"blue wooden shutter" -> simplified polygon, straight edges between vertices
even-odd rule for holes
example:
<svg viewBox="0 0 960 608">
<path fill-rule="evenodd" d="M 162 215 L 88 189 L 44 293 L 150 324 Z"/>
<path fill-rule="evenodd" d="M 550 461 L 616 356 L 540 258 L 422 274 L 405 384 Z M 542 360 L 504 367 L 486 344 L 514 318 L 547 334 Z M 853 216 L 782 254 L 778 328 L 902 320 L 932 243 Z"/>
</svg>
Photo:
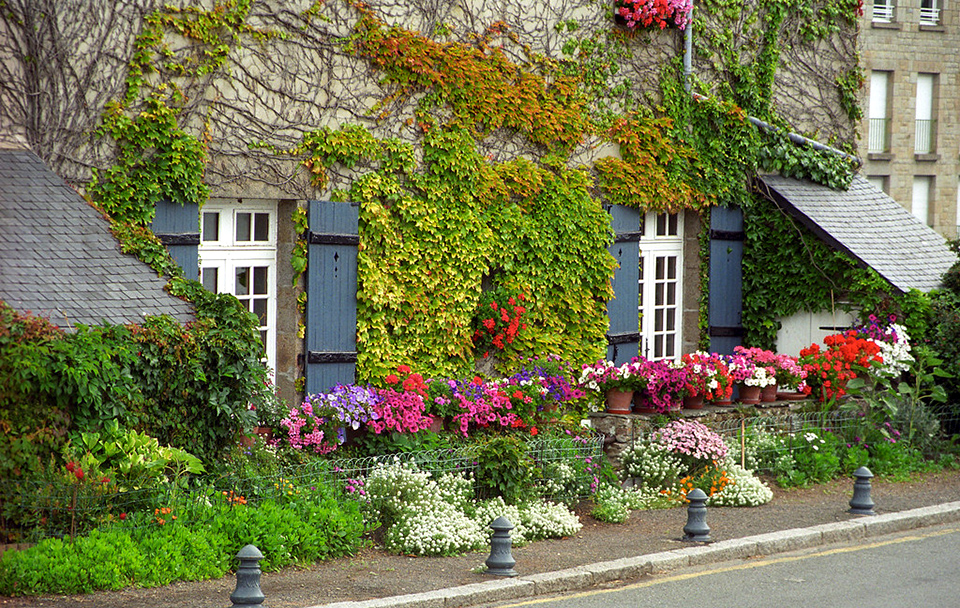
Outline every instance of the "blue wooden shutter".
<svg viewBox="0 0 960 608">
<path fill-rule="evenodd" d="M 612 284 L 615 297 L 606 304 L 609 321 L 607 358 L 619 364 L 638 356 L 640 335 L 639 328 L 639 249 L 641 213 L 634 209 L 618 205 L 610 207 L 611 225 L 615 233 L 615 240 L 608 249 L 617 261 L 618 267 L 615 271 Z"/>
<path fill-rule="evenodd" d="M 198 263 L 198 247 L 200 242 L 199 219 L 199 206 L 195 204 L 182 205 L 166 201 L 160 201 L 155 205 L 156 213 L 150 227 L 153 232 L 168 249 L 173 259 L 182 269 L 187 279 L 198 280 L 199 276 Z"/>
<path fill-rule="evenodd" d="M 743 335 L 742 322 L 742 260 L 744 240 L 742 211 L 738 208 L 715 207 L 711 210 L 710 231 L 709 329 L 711 351 L 723 354 L 731 354 L 735 346 L 741 344 Z"/>
<path fill-rule="evenodd" d="M 308 239 L 308 266 L 306 274 L 306 290 L 307 294 L 305 342 L 306 358 L 305 374 L 307 395 L 325 391 L 339 383 L 354 383 L 357 356 L 356 349 L 357 288 L 358 218 L 359 207 L 355 204 L 324 201 L 310 201 L 308 213 L 309 230 Z"/>
</svg>

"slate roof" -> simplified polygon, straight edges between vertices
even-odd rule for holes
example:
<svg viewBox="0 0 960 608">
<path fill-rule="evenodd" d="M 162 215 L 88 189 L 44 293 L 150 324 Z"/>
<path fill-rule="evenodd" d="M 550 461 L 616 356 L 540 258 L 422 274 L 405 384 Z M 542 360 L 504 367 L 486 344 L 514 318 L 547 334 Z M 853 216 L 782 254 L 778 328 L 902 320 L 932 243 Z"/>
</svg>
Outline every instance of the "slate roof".
<svg viewBox="0 0 960 608">
<path fill-rule="evenodd" d="M 926 292 L 940 286 L 942 276 L 957 260 L 957 256 L 948 248 L 945 239 L 864 178 L 856 174 L 848 191 L 835 190 L 806 180 L 787 178 L 778 175 L 763 175 L 758 178 L 758 185 L 763 193 L 832 246 L 849 254 L 862 265 L 871 267 L 900 291 L 905 292 L 913 288 Z"/>
<path fill-rule="evenodd" d="M 167 280 L 131 255 L 122 254 L 106 220 L 73 189 L 47 167 L 37 155 L 27 149 L 5 149 L 0 146 L 0 298 L 15 309 L 47 317 L 55 324 L 69 331 L 75 324 L 98 325 L 104 321 L 113 324 L 140 323 L 146 315 L 169 314 L 182 323 L 194 319 L 193 306 L 163 291 Z"/>
</svg>

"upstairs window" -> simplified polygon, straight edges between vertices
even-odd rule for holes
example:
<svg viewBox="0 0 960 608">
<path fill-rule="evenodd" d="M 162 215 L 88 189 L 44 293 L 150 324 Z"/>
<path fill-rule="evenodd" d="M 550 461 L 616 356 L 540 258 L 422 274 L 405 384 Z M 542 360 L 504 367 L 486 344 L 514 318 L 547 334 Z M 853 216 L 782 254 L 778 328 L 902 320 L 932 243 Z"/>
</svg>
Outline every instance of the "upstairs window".
<svg viewBox="0 0 960 608">
<path fill-rule="evenodd" d="M 940 13 L 939 0 L 921 0 L 919 24 L 922 25 L 930 25 L 935 26 L 940 24 Z"/>
<path fill-rule="evenodd" d="M 872 15 L 872 22 L 889 23 L 893 21 L 894 13 L 894 0 L 874 0 Z"/>
<path fill-rule="evenodd" d="M 936 126 L 934 111 L 935 107 L 937 74 L 919 73 L 917 77 L 915 127 L 915 154 L 929 154 L 935 152 Z"/>
<path fill-rule="evenodd" d="M 889 129 L 888 108 L 890 104 L 889 87 L 890 79 L 890 72 L 884 71 L 871 71 L 868 116 L 868 153 L 885 153 L 889 151 Z"/>
</svg>

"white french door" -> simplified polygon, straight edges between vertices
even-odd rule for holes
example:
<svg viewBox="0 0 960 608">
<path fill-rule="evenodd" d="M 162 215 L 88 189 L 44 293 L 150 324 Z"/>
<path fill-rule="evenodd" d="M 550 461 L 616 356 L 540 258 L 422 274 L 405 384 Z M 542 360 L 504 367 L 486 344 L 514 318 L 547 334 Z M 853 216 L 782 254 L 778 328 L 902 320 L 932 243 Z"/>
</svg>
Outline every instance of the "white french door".
<svg viewBox="0 0 960 608">
<path fill-rule="evenodd" d="M 680 356 L 681 335 L 683 246 L 682 215 L 649 212 L 645 215 L 640 244 L 640 272 L 639 295 L 640 329 L 641 336 L 640 353 L 649 360 L 674 359 Z"/>
</svg>

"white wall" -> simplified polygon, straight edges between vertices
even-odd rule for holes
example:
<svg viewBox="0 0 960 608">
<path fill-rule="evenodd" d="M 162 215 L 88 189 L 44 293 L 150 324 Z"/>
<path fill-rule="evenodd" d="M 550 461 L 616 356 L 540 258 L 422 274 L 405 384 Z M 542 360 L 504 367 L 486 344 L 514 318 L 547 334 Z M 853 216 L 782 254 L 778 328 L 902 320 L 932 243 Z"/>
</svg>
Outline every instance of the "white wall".
<svg viewBox="0 0 960 608">
<path fill-rule="evenodd" d="M 834 312 L 827 311 L 816 313 L 798 313 L 790 317 L 780 319 L 781 327 L 777 336 L 777 352 L 798 357 L 800 350 L 809 346 L 815 342 L 823 345 L 823 338 L 844 331 L 836 328 L 847 328 L 857 321 L 857 317 L 853 314 L 838 310 Z"/>
</svg>

